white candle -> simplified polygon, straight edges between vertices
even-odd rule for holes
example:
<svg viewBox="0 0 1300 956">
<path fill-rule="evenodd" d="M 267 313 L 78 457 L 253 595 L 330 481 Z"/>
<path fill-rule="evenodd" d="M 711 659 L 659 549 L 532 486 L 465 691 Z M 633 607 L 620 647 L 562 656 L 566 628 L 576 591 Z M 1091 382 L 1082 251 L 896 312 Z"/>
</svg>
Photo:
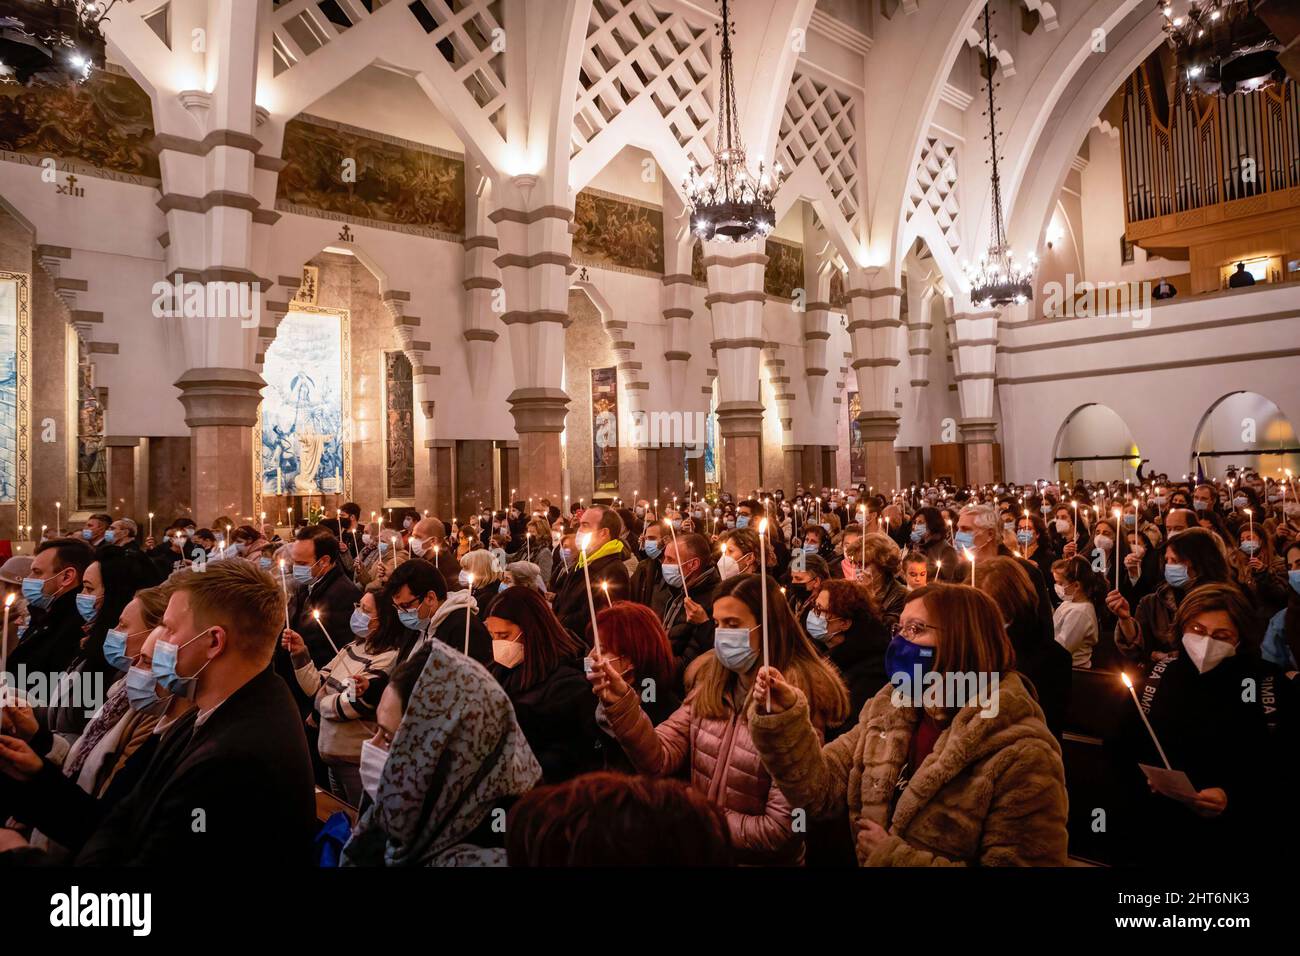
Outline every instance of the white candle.
<svg viewBox="0 0 1300 956">
<path fill-rule="evenodd" d="M 760 523 L 758 531 L 760 542 L 761 617 L 763 662 L 764 669 L 769 666 L 768 617 L 767 607 L 766 578 L 765 543 L 768 521 L 765 517 Z M 770 682 L 769 680 L 766 698 L 766 710 L 770 714 Z"/>
<path fill-rule="evenodd" d="M 965 558 L 969 561 L 971 568 L 971 586 L 975 588 L 976 580 L 975 576 L 976 568 L 976 562 L 975 555 L 969 548 L 963 548 Z"/>
<path fill-rule="evenodd" d="M 682 557 L 678 548 L 675 536 L 675 530 L 671 521 L 668 524 L 676 558 L 677 558 L 679 569 L 681 565 Z M 682 573 L 682 586 L 685 600 L 689 600 L 689 593 L 684 572 Z"/>
<path fill-rule="evenodd" d="M 594 652 L 598 659 L 600 655 L 600 650 L 598 630 L 594 600 L 589 572 L 589 563 L 586 559 L 589 545 L 592 537 L 591 533 L 583 533 L 578 536 L 577 542 L 582 553 L 583 558 L 581 562 L 583 567 L 586 591 L 588 599 L 590 619 L 592 624 Z"/>
<path fill-rule="evenodd" d="M 279 559 L 279 568 L 282 579 L 282 588 L 284 592 L 285 600 L 285 628 L 289 629 L 290 624 L 289 613 L 289 591 L 287 585 L 287 580 L 285 570 L 285 563 L 284 559 Z"/>
<path fill-rule="evenodd" d="M 6 671 L 8 642 L 9 638 L 8 629 L 11 607 L 17 597 L 17 593 L 10 593 L 5 599 L 4 606 L 3 629 L 0 633 L 0 683 L 0 710 L 2 710 L 5 702 L 7 679 Z"/>
<path fill-rule="evenodd" d="M 61 514 L 61 502 L 56 502 L 56 537 L 57 537 L 62 535 Z"/>
<path fill-rule="evenodd" d="M 1172 769 L 1163 749 L 1138 699 L 1133 685 L 1126 672 L 1121 672 L 1122 681 L 1128 689 L 1137 708 L 1140 716 L 1156 747 L 1162 761 L 1167 769 Z"/>
<path fill-rule="evenodd" d="M 1115 542 L 1113 548 L 1113 558 L 1115 566 L 1115 589 L 1118 591 L 1120 587 L 1120 562 L 1118 558 L 1119 546 L 1119 536 L 1124 533 L 1126 539 L 1126 532 L 1122 517 L 1122 513 L 1120 509 L 1116 509 L 1114 513 L 1116 520 L 1116 527 Z"/>
<path fill-rule="evenodd" d="M 320 619 L 320 614 L 319 610 L 313 609 L 312 614 L 313 618 L 322 632 L 326 637 L 336 655 L 339 653 L 339 648 L 332 639 Z"/>
<path fill-rule="evenodd" d="M 469 643 L 471 615 L 470 609 L 467 606 L 465 610 L 466 616 L 464 642 L 464 655 L 469 656 Z M 467 587 L 472 592 L 474 580 L 474 574 L 471 572 L 467 572 Z"/>
</svg>

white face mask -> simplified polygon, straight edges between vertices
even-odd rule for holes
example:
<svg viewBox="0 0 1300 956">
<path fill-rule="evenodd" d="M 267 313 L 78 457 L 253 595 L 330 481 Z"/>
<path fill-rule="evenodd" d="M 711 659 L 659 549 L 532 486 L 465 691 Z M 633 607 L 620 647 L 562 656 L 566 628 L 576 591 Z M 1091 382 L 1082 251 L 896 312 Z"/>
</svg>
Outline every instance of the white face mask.
<svg viewBox="0 0 1300 956">
<path fill-rule="evenodd" d="M 1112 537 L 1104 535 L 1096 535 L 1095 542 L 1097 547 L 1104 551 L 1108 551 L 1111 550 L 1114 544 L 1114 540 Z"/>
<path fill-rule="evenodd" d="M 1205 673 L 1211 670 L 1224 659 L 1236 655 L 1236 646 L 1224 641 L 1218 640 L 1206 635 L 1199 635 L 1191 633 L 1185 633 L 1182 638 L 1183 645 L 1199 672 Z"/>
<path fill-rule="evenodd" d="M 1065 587 L 1059 583 L 1055 583 L 1055 592 L 1060 599 L 1064 601 L 1069 599 L 1068 598 Z"/>
<path fill-rule="evenodd" d="M 412 537 L 409 539 L 410 549 L 413 555 L 417 556 L 421 556 L 425 553 L 426 547 L 425 542 L 421 539 Z"/>
<path fill-rule="evenodd" d="M 1071 526 L 1071 522 L 1067 519 L 1058 518 L 1055 522 L 1057 532 L 1062 535 L 1069 533 Z"/>
<path fill-rule="evenodd" d="M 507 668 L 512 668 L 521 663 L 524 657 L 524 649 L 521 641 L 509 641 L 493 640 L 493 657 L 496 662 Z"/>
<path fill-rule="evenodd" d="M 722 580 L 726 580 L 733 576 L 740 573 L 740 569 L 738 563 L 729 555 L 724 553 L 719 559 L 717 565 L 718 571 Z"/>
<path fill-rule="evenodd" d="M 359 774 L 364 791 L 374 800 L 376 796 L 381 777 L 389 755 L 388 751 L 376 745 L 370 739 L 362 742 L 360 758 Z"/>
</svg>

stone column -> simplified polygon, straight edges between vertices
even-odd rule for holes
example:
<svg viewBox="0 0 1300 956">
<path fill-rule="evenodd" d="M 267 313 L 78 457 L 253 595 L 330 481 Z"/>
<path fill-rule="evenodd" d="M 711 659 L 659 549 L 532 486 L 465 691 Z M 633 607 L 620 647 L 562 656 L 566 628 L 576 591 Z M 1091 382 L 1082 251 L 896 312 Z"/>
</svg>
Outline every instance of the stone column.
<svg viewBox="0 0 1300 956">
<path fill-rule="evenodd" d="M 174 384 L 181 392 L 180 399 L 186 411 L 186 422 L 191 430 L 191 475 L 194 492 L 193 507 L 196 522 L 202 524 L 221 514 L 238 518 L 251 518 L 253 513 L 253 432 L 264 381 L 257 373 L 241 368 L 196 368 L 186 371 Z"/>
<path fill-rule="evenodd" d="M 432 515 L 448 523 L 455 514 L 453 460 L 454 462 L 454 442 L 446 439 L 426 439 L 425 444 L 428 454 L 428 465 L 431 479 L 432 495 Z"/>
<path fill-rule="evenodd" d="M 802 482 L 802 462 L 804 446 L 798 445 L 786 445 L 783 450 L 783 461 L 782 486 L 788 496 L 793 496 L 795 487 Z"/>
<path fill-rule="evenodd" d="M 761 446 L 763 406 L 760 396 L 760 360 L 765 341 L 763 332 L 764 276 L 767 260 L 762 239 L 736 244 L 710 242 L 705 244 L 705 260 L 709 291 L 705 301 L 711 312 L 715 338 L 712 345 L 717 360 L 719 397 L 717 412 L 722 448 L 722 486 L 743 499 L 761 485 Z"/>
<path fill-rule="evenodd" d="M 507 398 L 519 438 L 520 496 L 563 501 L 563 464 L 560 436 L 563 431 L 569 398 L 561 387 L 565 353 L 565 330 L 569 324 L 568 307 L 572 210 L 555 204 L 526 209 L 526 202 L 537 177 L 516 177 L 509 195 L 502 197 L 512 205 L 494 209 L 489 218 L 496 224 L 500 253 L 494 261 L 501 274 L 505 310 L 501 317 L 510 337 L 516 387 Z"/>
<path fill-rule="evenodd" d="M 504 311 L 500 277 L 495 261 L 499 253 L 495 224 L 490 220 L 491 180 L 466 176 L 466 236 L 463 241 L 465 274 L 462 284 L 467 294 L 463 338 L 466 342 L 469 385 L 472 395 L 480 401 L 489 398 L 485 391 L 492 382 L 492 363 L 496 343 L 499 338 L 499 317 Z"/>
<path fill-rule="evenodd" d="M 133 436 L 105 436 L 104 443 L 107 453 L 107 494 L 108 512 L 115 518 L 125 517 L 138 518 L 138 484 L 136 452 L 141 439 Z"/>
<path fill-rule="evenodd" d="M 902 289 L 891 284 L 870 288 L 865 270 L 855 268 L 850 270 L 848 291 L 849 332 L 861 406 L 858 418 L 865 451 L 867 485 L 887 491 L 897 485 L 897 471 L 893 448 L 898 432 L 898 415 L 894 405 L 892 378 L 894 370 L 900 363 L 902 321 L 900 317 Z"/>
<path fill-rule="evenodd" d="M 994 397 L 996 351 L 998 340 L 998 312 L 966 310 L 954 313 L 950 318 L 952 337 L 951 342 L 954 361 L 954 380 L 957 385 L 962 417 L 958 425 L 964 448 L 967 483 L 975 485 L 992 483 L 994 479 L 993 444 L 995 440 Z"/>
</svg>

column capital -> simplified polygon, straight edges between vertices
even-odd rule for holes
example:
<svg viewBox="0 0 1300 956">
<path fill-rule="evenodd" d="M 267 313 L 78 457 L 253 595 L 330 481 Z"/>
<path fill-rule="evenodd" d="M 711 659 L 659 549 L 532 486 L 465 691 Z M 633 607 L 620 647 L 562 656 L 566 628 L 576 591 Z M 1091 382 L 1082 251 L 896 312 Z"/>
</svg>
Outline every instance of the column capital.
<svg viewBox="0 0 1300 956">
<path fill-rule="evenodd" d="M 721 402 L 717 408 L 717 413 L 720 433 L 723 438 L 761 436 L 764 408 L 761 402 L 741 401 Z"/>
<path fill-rule="evenodd" d="M 548 432 L 558 433 L 563 431 L 570 398 L 562 389 L 544 387 L 516 388 L 507 398 L 515 424 L 516 432 L 520 434 Z"/>
<path fill-rule="evenodd" d="M 895 411 L 887 411 L 863 409 L 856 418 L 860 431 L 861 436 L 864 441 L 888 441 L 892 443 L 897 437 L 899 426 L 899 417 Z"/>
<path fill-rule="evenodd" d="M 970 444 L 990 444 L 994 442 L 997 423 L 995 419 L 973 419 L 963 419 L 958 422 L 958 429 L 965 443 Z"/>
<path fill-rule="evenodd" d="M 256 424 L 258 407 L 261 401 L 261 390 L 266 384 L 258 373 L 243 368 L 194 368 L 184 373 L 173 383 L 181 392 L 180 399 L 186 411 L 186 424 L 190 427 L 229 425 L 251 427 Z"/>
</svg>

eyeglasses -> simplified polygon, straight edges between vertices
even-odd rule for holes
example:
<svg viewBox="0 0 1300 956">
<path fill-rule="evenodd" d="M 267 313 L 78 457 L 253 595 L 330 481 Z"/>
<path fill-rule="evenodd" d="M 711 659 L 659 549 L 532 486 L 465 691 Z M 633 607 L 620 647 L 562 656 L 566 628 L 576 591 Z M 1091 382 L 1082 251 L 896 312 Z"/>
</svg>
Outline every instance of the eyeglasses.
<svg viewBox="0 0 1300 956">
<path fill-rule="evenodd" d="M 892 632 L 893 637 L 902 637 L 910 642 L 914 642 L 919 637 L 927 630 L 933 630 L 937 632 L 942 628 L 917 621 L 912 621 L 904 624 L 900 624 L 895 626 Z"/>
</svg>

